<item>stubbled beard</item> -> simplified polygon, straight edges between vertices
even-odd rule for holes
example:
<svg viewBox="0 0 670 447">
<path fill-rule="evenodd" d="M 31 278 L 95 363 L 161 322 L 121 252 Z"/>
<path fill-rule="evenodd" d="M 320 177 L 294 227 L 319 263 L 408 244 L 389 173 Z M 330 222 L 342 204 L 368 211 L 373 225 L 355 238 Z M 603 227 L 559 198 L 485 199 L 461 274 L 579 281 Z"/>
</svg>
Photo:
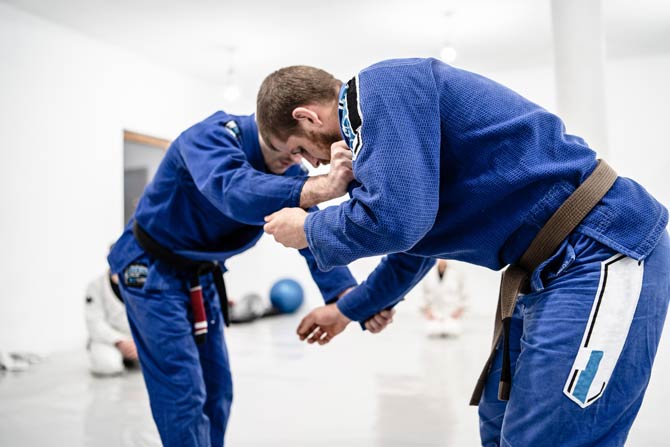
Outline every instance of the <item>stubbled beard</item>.
<svg viewBox="0 0 670 447">
<path fill-rule="evenodd" d="M 337 142 L 343 140 L 339 132 L 327 133 L 328 134 L 313 132 L 309 138 L 314 141 L 328 153 L 328 157 L 329 159 L 331 145 Z"/>
</svg>

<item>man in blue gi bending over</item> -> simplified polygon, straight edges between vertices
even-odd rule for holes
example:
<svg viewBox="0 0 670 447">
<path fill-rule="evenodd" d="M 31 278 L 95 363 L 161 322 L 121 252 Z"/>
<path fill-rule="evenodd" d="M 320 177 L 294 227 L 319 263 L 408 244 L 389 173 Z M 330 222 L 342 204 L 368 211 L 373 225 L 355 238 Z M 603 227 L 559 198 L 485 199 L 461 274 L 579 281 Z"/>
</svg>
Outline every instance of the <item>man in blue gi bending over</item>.
<svg viewBox="0 0 670 447">
<path fill-rule="evenodd" d="M 267 142 L 282 154 L 297 151 L 326 159 L 331 140 L 343 137 L 352 153 L 356 187 L 351 190 L 350 200 L 312 214 L 292 207 L 267 216 L 265 230 L 286 246 L 311 249 L 319 268 L 327 270 L 366 256 L 388 254 L 365 282 L 337 302 L 311 312 L 297 329 L 301 339 L 326 344 L 352 320 L 364 321 L 379 310 L 393 306 L 427 273 L 435 257 L 464 261 L 497 270 L 510 265 L 504 272 L 492 352 L 470 403 L 479 406 L 481 440 L 484 446 L 622 446 L 644 397 L 670 298 L 670 248 L 667 232 L 668 212 L 643 187 L 630 179 L 619 177 L 578 137 L 566 134 L 561 119 L 508 89 L 484 77 L 429 59 L 388 60 L 371 66 L 335 89 L 323 82 L 326 72 L 307 66 L 286 67 L 272 74 L 263 82 L 257 98 L 259 130 Z M 331 95 L 324 101 L 309 92 L 329 89 Z"/>
<path fill-rule="evenodd" d="M 264 216 L 285 207 L 311 208 L 320 202 L 343 195 L 352 177 L 350 152 L 344 144 L 334 145 L 328 156 L 320 160 L 298 151 L 280 152 L 269 148 L 259 136 L 254 116 L 237 116 L 218 112 L 183 132 L 170 146 L 153 180 L 146 188 L 133 217 L 108 257 L 112 272 L 120 275 L 120 287 L 149 395 L 152 413 L 165 447 L 222 446 L 232 399 L 232 382 L 223 330 L 227 317 L 227 301 L 222 276 L 224 260 L 253 246 L 261 236 Z M 319 270 L 309 249 L 301 250 L 326 303 L 333 302 L 357 284 L 347 268 L 338 268 L 327 273 Z M 313 165 L 331 161 L 331 169 L 327 175 L 307 177 L 299 164 L 303 156 Z M 391 321 L 392 312 L 382 312 L 365 326 L 376 333 Z"/>
</svg>

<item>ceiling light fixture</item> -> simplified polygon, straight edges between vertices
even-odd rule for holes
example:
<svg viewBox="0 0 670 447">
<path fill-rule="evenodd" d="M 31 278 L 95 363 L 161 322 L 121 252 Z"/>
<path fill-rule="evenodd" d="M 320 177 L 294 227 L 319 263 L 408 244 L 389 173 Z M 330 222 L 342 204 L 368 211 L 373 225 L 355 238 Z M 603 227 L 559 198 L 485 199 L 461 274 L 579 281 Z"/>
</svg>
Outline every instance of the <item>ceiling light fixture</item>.
<svg viewBox="0 0 670 447">
<path fill-rule="evenodd" d="M 453 39 L 452 38 L 453 23 L 454 13 L 453 11 L 448 10 L 443 13 L 444 21 L 443 29 L 446 29 L 445 33 L 444 44 L 440 51 L 440 59 L 446 63 L 451 64 L 457 59 L 458 53 L 452 43 Z"/>
<path fill-rule="evenodd" d="M 442 61 L 449 64 L 453 63 L 457 57 L 458 54 L 455 48 L 451 46 L 445 46 L 441 49 L 440 53 L 440 57 Z"/>
</svg>

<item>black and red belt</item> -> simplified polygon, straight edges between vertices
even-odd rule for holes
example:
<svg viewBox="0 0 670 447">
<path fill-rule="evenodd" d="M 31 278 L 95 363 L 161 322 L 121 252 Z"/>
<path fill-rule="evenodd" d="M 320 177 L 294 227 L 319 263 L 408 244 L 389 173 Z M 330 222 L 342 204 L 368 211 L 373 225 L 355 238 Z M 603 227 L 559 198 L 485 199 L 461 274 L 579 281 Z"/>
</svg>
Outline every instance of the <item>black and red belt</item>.
<svg viewBox="0 0 670 447">
<path fill-rule="evenodd" d="M 189 280 L 190 302 L 194 316 L 193 331 L 197 343 L 202 343 L 205 339 L 208 329 L 207 316 L 205 310 L 200 276 L 211 274 L 220 300 L 222 314 L 225 325 L 229 327 L 230 323 L 227 294 L 221 266 L 217 261 L 195 261 L 179 255 L 164 247 L 149 235 L 136 221 L 133 227 L 133 234 L 140 245 L 145 251 L 158 260 L 167 264 L 179 271 L 189 273 Z"/>
</svg>

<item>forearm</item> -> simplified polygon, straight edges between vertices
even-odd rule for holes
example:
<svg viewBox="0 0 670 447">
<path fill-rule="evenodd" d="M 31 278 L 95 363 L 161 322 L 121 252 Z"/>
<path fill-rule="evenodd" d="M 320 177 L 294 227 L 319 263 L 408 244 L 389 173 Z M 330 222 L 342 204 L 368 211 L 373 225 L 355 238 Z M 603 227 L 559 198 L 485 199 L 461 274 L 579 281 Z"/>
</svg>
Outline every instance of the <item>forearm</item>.
<svg viewBox="0 0 670 447">
<path fill-rule="evenodd" d="M 305 209 L 313 207 L 323 202 L 339 197 L 339 191 L 336 191 L 332 186 L 327 175 L 310 176 L 303 187 L 301 192 L 299 206 Z"/>
<path fill-rule="evenodd" d="M 331 145 L 330 169 L 328 174 L 310 177 L 304 186 L 300 199 L 300 207 L 305 209 L 310 208 L 318 204 L 344 195 L 347 191 L 347 187 L 353 179 L 352 162 L 352 153 L 344 141 L 340 141 Z"/>
</svg>

